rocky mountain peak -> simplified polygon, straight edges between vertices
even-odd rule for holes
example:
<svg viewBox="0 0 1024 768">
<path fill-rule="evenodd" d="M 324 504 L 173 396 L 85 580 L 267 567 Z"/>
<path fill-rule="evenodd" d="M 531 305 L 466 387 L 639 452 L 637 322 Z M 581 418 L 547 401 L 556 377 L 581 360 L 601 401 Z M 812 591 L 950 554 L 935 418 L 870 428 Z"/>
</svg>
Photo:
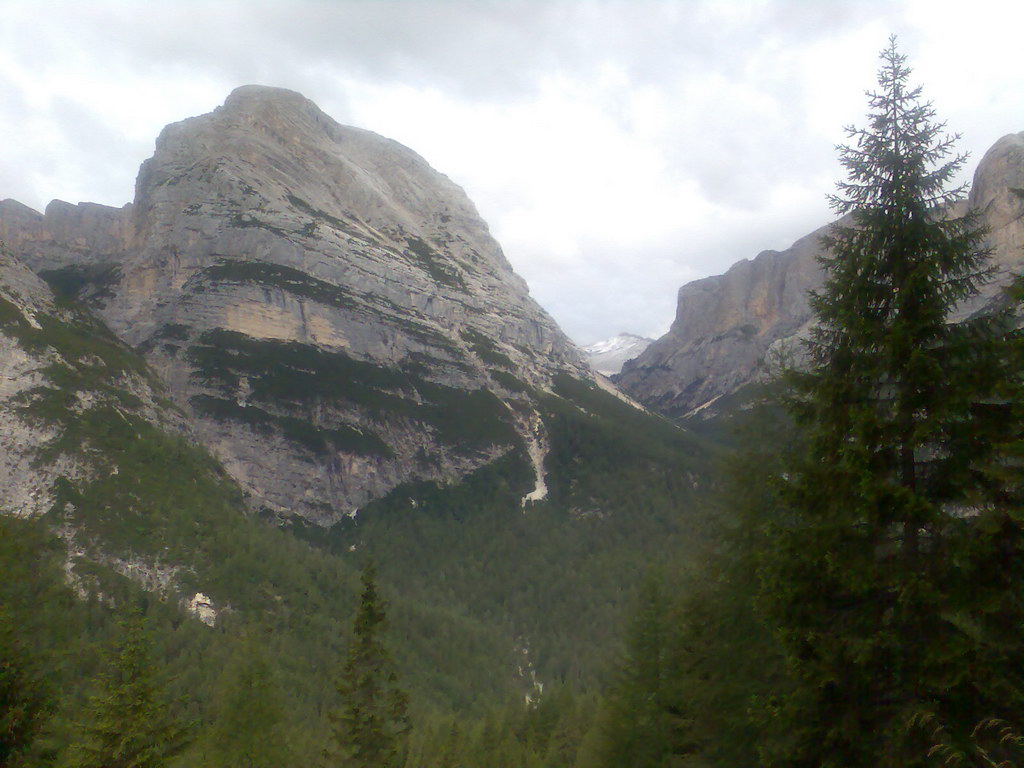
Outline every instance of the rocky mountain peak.
<svg viewBox="0 0 1024 768">
<path fill-rule="evenodd" d="M 969 201 L 970 206 L 983 211 L 991 229 L 1000 229 L 1020 219 L 1024 194 L 1024 132 L 1003 136 L 986 153 L 980 162 L 973 181 Z"/>
<path fill-rule="evenodd" d="M 250 84 L 237 87 L 228 96 L 219 110 L 249 115 L 258 122 L 273 122 L 266 119 L 267 115 L 286 115 L 289 120 L 299 114 L 305 114 L 316 120 L 331 120 L 319 108 L 316 104 L 298 92 L 283 88 L 256 84 Z"/>
<path fill-rule="evenodd" d="M 213 112 L 168 126 L 158 140 L 154 156 L 143 166 L 136 189 L 139 200 L 177 202 L 181 195 L 171 188 L 188 177 L 190 194 L 197 184 L 223 196 L 226 192 L 232 205 L 246 204 L 249 208 L 271 205 L 299 210 L 310 208 L 340 218 L 348 218 L 351 226 L 372 237 L 395 239 L 399 231 L 429 237 L 452 233 L 486 235 L 487 229 L 464 192 L 412 150 L 369 131 L 338 124 L 302 95 L 284 89 L 243 85 Z M 511 276 L 512 269 L 492 240 L 488 244 L 495 266 Z M 405 237 L 396 238 L 404 246 Z"/>
<path fill-rule="evenodd" d="M 622 332 L 615 336 L 584 347 L 584 351 L 593 370 L 605 376 L 609 376 L 619 373 L 625 363 L 641 354 L 654 340 L 627 332 Z"/>
<path fill-rule="evenodd" d="M 528 392 L 549 389 L 553 376 L 592 377 L 581 353 L 529 295 L 463 190 L 410 149 L 369 131 L 340 125 L 299 93 L 248 85 L 235 90 L 219 109 L 166 127 L 137 177 L 135 203 L 122 209 L 53 203 L 43 216 L 12 203 L 0 208 L 0 228 L 16 255 L 38 272 L 56 279 L 92 305 L 115 334 L 142 351 L 177 403 L 196 419 L 196 433 L 220 458 L 259 507 L 328 522 L 408 480 L 451 479 L 521 447 L 533 459 L 541 489 L 545 437 Z"/>
</svg>

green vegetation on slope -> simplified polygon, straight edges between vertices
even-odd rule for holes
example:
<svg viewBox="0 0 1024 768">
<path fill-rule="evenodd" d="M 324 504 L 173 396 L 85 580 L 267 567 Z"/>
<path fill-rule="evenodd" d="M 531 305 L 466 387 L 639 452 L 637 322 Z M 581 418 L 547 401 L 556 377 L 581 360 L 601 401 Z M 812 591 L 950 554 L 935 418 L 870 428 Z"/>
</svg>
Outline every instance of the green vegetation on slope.
<svg viewBox="0 0 1024 768">
<path fill-rule="evenodd" d="M 293 416 L 276 415 L 250 404 L 240 405 L 237 400 L 212 397 L 207 395 L 196 395 L 190 401 L 196 412 L 220 421 L 233 421 L 245 424 L 256 431 L 265 434 L 279 434 L 289 441 L 299 444 L 320 457 L 328 456 L 333 450 L 359 454 L 390 457 L 393 453 L 388 445 L 375 435 L 343 425 L 326 428 L 315 425 L 307 420 Z"/>
<path fill-rule="evenodd" d="M 39 328 L 32 325 L 15 305 L 0 297 L 0 330 L 12 337 L 27 351 L 34 354 L 55 353 L 63 359 L 43 372 L 58 387 L 73 390 L 77 388 L 102 389 L 104 393 L 116 396 L 121 376 L 136 374 L 152 384 L 155 380 L 144 361 L 99 321 L 87 312 L 71 304 L 64 302 L 58 305 L 57 315 L 39 314 L 34 318 Z"/>
<path fill-rule="evenodd" d="M 427 243 L 417 237 L 408 237 L 406 241 L 410 251 L 419 263 L 436 283 L 442 285 L 459 290 L 466 290 L 466 285 L 461 273 L 453 267 L 451 261 L 440 255 Z"/>
<path fill-rule="evenodd" d="M 287 200 L 296 208 L 311 216 L 315 220 L 319 220 L 342 232 L 361 239 L 366 237 L 354 225 L 313 206 L 303 199 L 288 193 Z M 315 229 L 316 221 L 313 221 L 314 226 L 307 229 L 310 235 Z"/>
<path fill-rule="evenodd" d="M 488 365 L 496 365 L 515 370 L 515 365 L 512 360 L 498 350 L 492 340 L 477 331 L 466 327 L 459 332 L 461 336 L 469 345 L 478 358 Z"/>
<path fill-rule="evenodd" d="M 44 270 L 39 273 L 60 300 L 80 300 L 90 305 L 114 295 L 112 289 L 123 277 L 119 265 L 105 264 L 94 265 L 72 265 L 52 270 Z"/>
<path fill-rule="evenodd" d="M 716 454 L 715 445 L 673 425 L 665 419 L 639 410 L 596 387 L 563 374 L 555 378 L 555 397 L 544 395 L 539 397 L 551 447 L 546 464 L 550 477 L 551 502 L 582 515 L 629 509 L 638 519 L 676 514 L 683 520 L 690 516 L 679 507 L 698 489 Z"/>
<path fill-rule="evenodd" d="M 361 306 L 346 289 L 312 277 L 306 272 L 282 265 L 259 261 L 224 260 L 219 263 L 204 269 L 202 275 L 212 281 L 230 283 L 250 283 L 283 289 L 296 296 L 311 299 L 325 305 L 345 309 L 359 309 Z"/>
<path fill-rule="evenodd" d="M 427 381 L 408 369 L 389 368 L 352 358 L 339 351 L 326 351 L 309 344 L 255 339 L 233 331 L 206 331 L 188 352 L 199 379 L 223 393 L 225 402 L 204 400 L 195 404 L 225 418 L 254 419 L 239 409 L 229 408 L 244 379 L 251 390 L 250 401 L 277 410 L 292 408 L 293 412 L 282 414 L 311 422 L 312 407 L 332 403 L 345 408 L 360 407 L 371 422 L 397 418 L 426 425 L 442 442 L 466 449 L 492 444 L 509 444 L 516 440 L 506 407 L 487 389 L 468 392 Z M 315 425 L 310 424 L 322 441 L 335 439 Z M 366 441 L 359 446 L 362 451 L 373 447 L 366 432 L 361 430 Z"/>
<path fill-rule="evenodd" d="M 399 676 L 410 693 L 414 728 L 407 765 L 429 766 L 446 754 L 481 768 L 499 758 L 517 764 L 571 766 L 605 668 L 618 642 L 618 625 L 649 563 L 685 556 L 703 526 L 697 480 L 703 476 L 710 452 L 704 443 L 581 382 L 559 379 L 556 394 L 534 393 L 552 446 L 546 464 L 550 498 L 523 508 L 521 502 L 536 480 L 511 425 L 508 408 L 486 389 L 468 393 L 424 380 L 416 369 L 385 369 L 305 345 L 258 340 L 223 331 L 194 338 L 188 353 L 213 393 L 196 406 L 216 409 L 219 416 L 290 434 L 316 451 L 367 440 L 359 450 L 380 450 L 364 432 L 317 426 L 300 418 L 315 402 L 362 407 L 377 418 L 409 420 L 458 447 L 506 445 L 505 456 L 456 482 L 405 485 L 327 532 L 293 526 L 294 535 L 268 526 L 246 513 L 238 489 L 206 452 L 156 424 L 146 388 L 156 386 L 143 361 L 87 315 L 69 306 L 59 318 L 38 318 L 44 332 L 32 328 L 14 307 L 0 306 L 3 327 L 34 352 L 51 354 L 46 383 L 24 398 L 25 415 L 58 429 L 39 461 L 69 456 L 90 470 L 58 482 L 58 502 L 43 524 L 72 533 L 84 556 L 71 559 L 84 603 L 67 594 L 69 611 L 38 616 L 44 627 L 64 621 L 74 631 L 51 634 L 70 663 L 53 673 L 67 695 L 38 749 L 56 756 L 71 742 L 99 661 L 98 649 L 117 635 L 110 606 L 145 602 L 161 663 L 172 673 L 171 694 L 188 693 L 187 716 L 197 719 L 200 734 L 182 764 L 214 764 L 222 758 L 204 734 L 216 732 L 222 687 L 236 684 L 218 673 L 255 636 L 272 664 L 281 702 L 291 764 L 313 763 L 328 732 L 324 715 L 336 703 L 332 680 L 355 603 L 356 569 L 373 556 L 390 603 L 390 634 Z M 220 611 L 215 630 L 182 618 L 179 600 L 201 590 Z M 60 589 L 64 548 L 38 526 L 38 542 L 53 564 L 53 589 Z M 162 591 L 147 597 L 122 571 L 170 580 Z M 190 339 L 189 328 L 168 327 L 166 339 Z M 9 520 L 19 538 L 28 530 Z"/>
<path fill-rule="evenodd" d="M 404 485 L 362 509 L 356 519 L 342 521 L 327 533 L 305 530 L 305 535 L 336 552 L 373 553 L 383 577 L 402 595 L 428 602 L 440 595 L 466 613 L 494 625 L 529 647 L 529 658 L 543 682 L 564 680 L 583 690 L 595 686 L 618 636 L 618 626 L 649 564 L 674 560 L 694 551 L 705 527 L 701 490 L 693 488 L 703 477 L 715 451 L 707 444 L 584 383 L 566 378 L 558 387 L 568 396 L 541 395 L 542 415 L 552 443 L 546 465 L 550 499 L 522 508 L 521 500 L 534 486 L 533 468 L 519 449 L 449 485 L 425 482 Z"/>
<path fill-rule="evenodd" d="M 109 617 L 102 604 L 121 605 L 140 598 L 139 589 L 120 572 L 166 580 L 158 598 L 166 601 L 158 631 L 168 645 L 167 660 L 179 673 L 176 690 L 188 691 L 200 716 L 209 709 L 218 662 L 240 636 L 254 632 L 264 637 L 289 696 L 287 709 L 297 720 L 288 727 L 298 735 L 295 751 L 312 757 L 320 747 L 323 715 L 335 695 L 320 673 L 335 667 L 357 586 L 348 558 L 316 550 L 246 514 L 237 488 L 205 451 L 148 421 L 139 397 L 122 390 L 129 376 L 140 393 L 149 374 L 143 362 L 96 323 L 68 311 L 72 320 L 38 316 L 43 331 L 31 327 L 13 305 L 2 305 L 4 329 L 33 352 L 54 356 L 46 370 L 49 381 L 26 396 L 22 405 L 26 417 L 55 427 L 57 433 L 38 458 L 43 463 L 64 455 L 84 470 L 56 483 L 57 501 L 45 524 L 61 528 L 86 555 L 71 558 L 78 585 L 90 597 L 82 621 L 97 621 L 97 631 L 108 632 Z M 513 691 L 511 675 L 492 674 L 509 665 L 495 659 L 512 659 L 512 642 L 499 630 L 467 616 L 440 600 L 419 603 L 399 596 L 394 601 L 401 673 L 418 696 L 418 709 L 464 710 L 478 700 L 500 700 Z M 90 664 L 92 630 L 66 635 L 56 626 L 77 616 L 76 610 L 39 616 L 49 637 L 63 638 L 64 651 Z M 201 590 L 222 610 L 216 633 L 191 620 L 182 622 L 177 601 Z M 63 678 L 69 707 L 80 706 L 89 669 Z M 19 522 L 0 517 L 15 536 L 43 547 L 47 537 L 40 528 L 35 540 Z M 50 741 L 56 751 L 67 742 L 74 715 L 68 714 Z M 65 550 L 44 545 L 56 557 Z M 35 570 L 27 571 L 29 582 L 38 578 Z M 50 574 L 61 581 L 60 568 Z"/>
</svg>

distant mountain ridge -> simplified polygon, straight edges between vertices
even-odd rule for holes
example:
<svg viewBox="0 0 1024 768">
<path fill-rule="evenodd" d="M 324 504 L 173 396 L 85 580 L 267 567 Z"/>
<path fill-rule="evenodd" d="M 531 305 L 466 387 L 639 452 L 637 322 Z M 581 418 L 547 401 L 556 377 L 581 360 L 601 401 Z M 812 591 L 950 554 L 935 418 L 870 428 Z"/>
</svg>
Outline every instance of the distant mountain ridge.
<svg viewBox="0 0 1024 768">
<path fill-rule="evenodd" d="M 724 274 L 688 283 L 679 288 L 676 317 L 669 331 L 636 358 L 626 363 L 614 380 L 622 390 L 651 409 L 677 420 L 697 411 L 706 416 L 714 412 L 705 406 L 753 381 L 764 369 L 765 354 L 774 346 L 805 335 L 812 319 L 806 292 L 819 286 L 822 278 L 816 259 L 821 247 L 819 241 L 829 227 L 823 227 L 800 239 L 784 251 L 764 251 L 752 260 L 740 260 Z M 958 204 L 954 214 L 967 210 L 964 206 L 980 209 L 989 230 L 988 242 L 998 273 L 973 303 L 958 310 L 963 315 L 983 309 L 987 303 L 999 300 L 1000 291 L 1024 265 L 1024 132 L 1003 136 L 984 156 L 977 167 L 968 200 Z"/>
<path fill-rule="evenodd" d="M 605 376 L 611 376 L 620 372 L 624 363 L 636 357 L 646 349 L 654 340 L 630 333 L 623 332 L 611 338 L 583 347 L 584 352 L 592 369 Z"/>
</svg>

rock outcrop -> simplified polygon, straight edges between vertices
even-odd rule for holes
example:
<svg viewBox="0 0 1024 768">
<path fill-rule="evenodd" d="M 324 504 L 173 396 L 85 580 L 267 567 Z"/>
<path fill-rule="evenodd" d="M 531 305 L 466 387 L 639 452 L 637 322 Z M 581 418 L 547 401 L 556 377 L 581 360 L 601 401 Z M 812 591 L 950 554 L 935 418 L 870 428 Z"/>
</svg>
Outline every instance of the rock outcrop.
<svg viewBox="0 0 1024 768">
<path fill-rule="evenodd" d="M 734 264 L 725 274 L 688 283 L 679 289 L 676 317 L 668 333 L 651 344 L 641 355 L 625 364 L 615 384 L 649 408 L 676 419 L 749 381 L 757 372 L 768 349 L 777 341 L 798 333 L 810 318 L 806 293 L 820 284 L 820 273 L 815 262 L 819 239 L 825 230 L 819 230 L 796 242 L 788 251 L 764 251 L 755 258 Z"/>
<path fill-rule="evenodd" d="M 59 304 L 46 284 L 5 248 L 0 247 L 0 487 L 5 488 L 0 503 L 0 514 L 33 517 L 50 510 L 57 500 L 59 483 L 93 478 L 118 471 L 115 463 L 99 449 L 89 426 L 111 431 L 102 424 L 111 417 L 126 422 L 132 420 L 169 434 L 184 434 L 189 428 L 182 414 L 169 406 L 158 380 L 139 358 L 83 309 Z"/>
<path fill-rule="evenodd" d="M 49 364 L 51 356 L 24 343 L 20 337 L 40 330 L 39 317 L 54 312 L 53 300 L 48 287 L 21 262 L 0 248 L 0 330 L 0 408 L 0 485 L 4 490 L 0 511 L 21 516 L 37 515 L 47 510 L 53 502 L 50 490 L 55 479 L 63 474 L 76 474 L 81 470 L 74 462 L 50 463 L 40 466 L 36 460 L 40 450 L 52 440 L 56 432 L 52 425 L 27 418 L 23 412 L 25 401 L 46 382 L 44 371 Z"/>
<path fill-rule="evenodd" d="M 327 524 L 407 480 L 455 478 L 511 450 L 541 446 L 530 390 L 547 388 L 556 372 L 590 378 L 583 356 L 529 295 L 463 191 L 412 151 L 371 132 L 339 125 L 303 96 L 280 88 L 240 87 L 214 112 L 167 126 L 138 175 L 135 202 L 122 208 L 54 202 L 41 215 L 13 201 L 0 202 L 0 240 L 53 287 L 90 305 L 118 336 L 141 352 L 166 385 L 171 398 L 192 417 L 197 437 L 213 450 L 250 497 L 252 506 Z"/>
<path fill-rule="evenodd" d="M 815 257 L 821 252 L 820 239 L 828 230 L 824 227 L 798 240 L 787 251 L 764 251 L 752 260 L 741 260 L 722 275 L 687 283 L 679 291 L 676 317 L 669 332 L 649 346 L 638 358 L 628 362 L 615 380 L 618 386 L 643 404 L 677 420 L 748 383 L 765 370 L 767 353 L 774 345 L 807 332 L 811 318 L 807 292 L 821 285 L 822 274 Z M 998 300 L 1002 289 L 1024 263 L 1024 132 L 1003 137 L 987 152 L 977 168 L 969 199 L 953 212 L 962 213 L 965 205 L 980 210 L 989 229 L 988 243 L 992 250 L 997 273 L 976 298 L 956 311 L 961 317 L 984 309 L 987 304 Z"/>
</svg>

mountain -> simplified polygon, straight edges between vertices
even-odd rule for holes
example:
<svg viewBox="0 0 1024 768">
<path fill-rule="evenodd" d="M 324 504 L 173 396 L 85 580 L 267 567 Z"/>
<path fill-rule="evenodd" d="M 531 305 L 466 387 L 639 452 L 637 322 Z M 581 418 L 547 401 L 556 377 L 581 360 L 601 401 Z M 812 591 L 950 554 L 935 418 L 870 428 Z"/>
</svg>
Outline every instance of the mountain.
<svg viewBox="0 0 1024 768">
<path fill-rule="evenodd" d="M 725 274 L 688 283 L 679 289 L 676 317 L 668 333 L 651 344 L 639 357 L 626 363 L 614 382 L 626 393 L 649 408 L 678 421 L 742 387 L 764 371 L 769 351 L 784 345 L 805 333 L 812 318 L 806 292 L 819 286 L 823 278 L 815 257 L 821 252 L 820 240 L 829 228 L 823 227 L 793 243 L 786 251 L 764 251 L 751 260 L 738 261 Z M 987 303 L 999 300 L 1000 292 L 1024 263 L 1024 132 L 1003 137 L 985 155 L 977 167 L 968 201 L 959 203 L 953 213 L 965 211 L 964 205 L 979 209 L 989 229 L 988 244 L 992 249 L 996 273 L 977 299 L 958 311 L 963 316 L 983 309 Z"/>
<path fill-rule="evenodd" d="M 14 255 L 63 293 L 87 304 L 119 338 L 139 351 L 167 388 L 168 397 L 190 417 L 197 438 L 211 449 L 245 491 L 252 507 L 329 525 L 406 481 L 456 479 L 520 447 L 534 459 L 536 499 L 543 494 L 544 429 L 529 389 L 549 389 L 556 373 L 588 380 L 591 375 L 581 354 L 529 295 L 463 191 L 406 147 L 367 131 L 341 126 L 296 92 L 248 85 L 234 91 L 220 109 L 167 127 L 139 172 L 134 203 L 119 209 L 53 201 L 42 216 L 13 201 L 0 202 L 0 235 Z"/>
<path fill-rule="evenodd" d="M 605 376 L 611 376 L 620 372 L 624 363 L 636 357 L 646 349 L 654 340 L 624 332 L 613 337 L 584 347 L 583 350 L 592 369 Z"/>
<path fill-rule="evenodd" d="M 367 131 L 340 126 L 298 93 L 249 85 L 232 93 L 221 108 L 167 127 L 139 173 L 134 201 L 121 208 L 53 201 L 42 214 L 10 199 L 0 202 L 0 478 L 0 571 L 22 574 L 0 584 L 0 602 L 13 606 L 26 643 L 45 636 L 65 663 L 54 675 L 65 689 L 63 722 L 75 723 L 100 642 L 114 633 L 113 614 L 129 604 L 144 604 L 178 685 L 207 717 L 222 668 L 245 638 L 260 638 L 280 677 L 302 765 L 315 761 L 334 693 L 330 680 L 357 596 L 359 568 L 373 558 L 388 602 L 396 661 L 419 712 L 478 713 L 561 681 L 593 691 L 617 645 L 619 622 L 648 568 L 686 562 L 706 528 L 705 502 L 717 446 L 617 397 L 527 291 L 463 192 L 409 149 Z M 183 764 L 207 764 L 193 754 Z"/>
</svg>

